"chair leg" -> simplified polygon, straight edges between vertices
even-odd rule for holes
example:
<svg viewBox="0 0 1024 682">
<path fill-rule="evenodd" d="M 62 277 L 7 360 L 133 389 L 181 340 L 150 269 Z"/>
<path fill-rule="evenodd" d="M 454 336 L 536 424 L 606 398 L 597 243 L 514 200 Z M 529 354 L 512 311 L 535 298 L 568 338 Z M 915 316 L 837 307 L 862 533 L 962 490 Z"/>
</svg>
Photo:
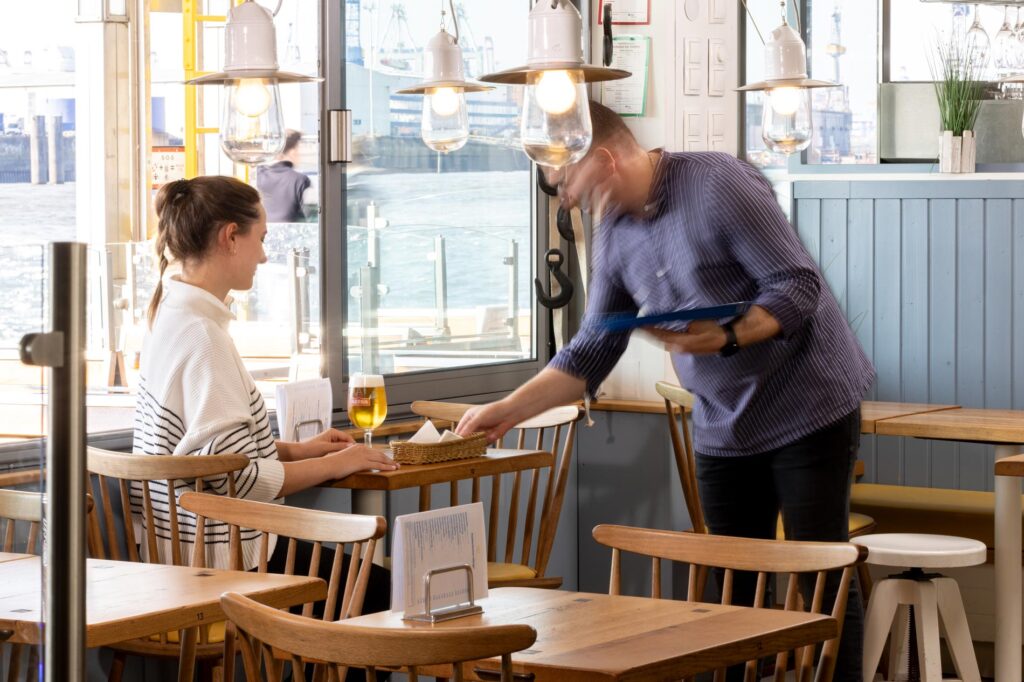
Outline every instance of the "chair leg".
<svg viewBox="0 0 1024 682">
<path fill-rule="evenodd" d="M 941 660 L 940 637 L 938 617 L 937 597 L 935 585 L 930 581 L 918 581 L 916 585 L 916 591 L 913 617 L 915 621 L 917 637 L 916 636 L 921 677 L 921 682 L 941 682 L 942 678 L 941 669 Z"/>
<path fill-rule="evenodd" d="M 945 630 L 948 647 L 959 677 L 964 682 L 980 682 L 980 675 L 961 595 L 956 581 L 949 578 L 936 578 L 932 580 L 936 588 L 939 615 Z"/>
<path fill-rule="evenodd" d="M 897 583 L 904 581 L 890 580 L 883 580 L 875 586 L 872 598 L 868 605 L 864 629 L 863 670 L 863 682 L 872 682 L 882 654 L 888 632 L 898 605 L 898 598 L 901 586 Z"/>
<path fill-rule="evenodd" d="M 125 666 L 127 653 L 120 651 L 115 652 L 108 678 L 108 682 L 121 682 Z"/>
<path fill-rule="evenodd" d="M 863 605 L 866 607 L 869 601 L 871 589 L 872 589 L 872 581 L 869 569 L 867 564 L 863 563 L 860 563 L 857 568 L 858 579 L 860 584 L 860 589 Z"/>
</svg>

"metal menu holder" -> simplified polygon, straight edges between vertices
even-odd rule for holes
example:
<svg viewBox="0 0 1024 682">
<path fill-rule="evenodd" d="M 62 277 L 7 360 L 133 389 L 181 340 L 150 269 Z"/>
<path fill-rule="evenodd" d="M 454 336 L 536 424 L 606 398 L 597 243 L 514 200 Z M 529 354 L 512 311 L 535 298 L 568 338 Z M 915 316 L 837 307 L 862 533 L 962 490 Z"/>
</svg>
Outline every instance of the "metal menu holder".
<svg viewBox="0 0 1024 682">
<path fill-rule="evenodd" d="M 424 613 L 403 617 L 404 620 L 434 623 L 446 621 L 472 615 L 480 614 L 484 611 L 481 606 L 475 604 L 473 578 L 473 569 L 469 564 L 463 563 L 455 565 L 430 570 L 424 574 L 425 609 Z M 466 576 L 468 595 L 468 603 L 452 605 L 434 610 L 431 604 L 431 584 L 434 576 L 455 571 L 464 571 Z"/>
<path fill-rule="evenodd" d="M 295 424 L 293 430 L 293 438 L 296 442 L 301 440 L 300 433 L 300 429 L 307 426 L 313 425 L 317 425 L 317 433 L 323 432 L 327 427 L 321 419 L 309 419 L 300 421 Z"/>
</svg>

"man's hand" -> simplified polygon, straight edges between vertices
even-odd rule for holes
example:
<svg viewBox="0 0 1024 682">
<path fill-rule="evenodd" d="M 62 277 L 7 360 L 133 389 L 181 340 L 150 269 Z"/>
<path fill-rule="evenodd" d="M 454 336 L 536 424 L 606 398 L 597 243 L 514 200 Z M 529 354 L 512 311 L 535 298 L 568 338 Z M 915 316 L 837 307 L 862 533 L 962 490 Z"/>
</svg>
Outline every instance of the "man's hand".
<svg viewBox="0 0 1024 682">
<path fill-rule="evenodd" d="M 672 352 L 699 355 L 718 353 L 726 343 L 727 337 L 725 330 L 714 321 L 704 320 L 699 320 L 691 323 L 685 332 L 672 332 L 653 327 L 645 327 L 644 330 L 662 342 L 667 350 Z"/>
<path fill-rule="evenodd" d="M 466 436 L 473 433 L 482 432 L 486 433 L 488 442 L 498 441 L 508 430 L 515 426 L 518 420 L 514 417 L 511 407 L 504 401 L 498 401 L 488 404 L 471 408 L 465 412 L 456 429 L 457 435 Z"/>
</svg>

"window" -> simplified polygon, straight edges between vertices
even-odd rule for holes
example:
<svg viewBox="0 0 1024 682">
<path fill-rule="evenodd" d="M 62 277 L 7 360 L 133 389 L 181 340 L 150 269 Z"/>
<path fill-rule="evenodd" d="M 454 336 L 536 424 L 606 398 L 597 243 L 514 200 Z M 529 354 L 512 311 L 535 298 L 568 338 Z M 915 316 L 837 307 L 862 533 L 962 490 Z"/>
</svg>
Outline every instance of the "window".
<svg viewBox="0 0 1024 682">
<path fill-rule="evenodd" d="M 473 393 L 464 379 L 473 378 L 481 396 L 512 389 L 538 368 L 532 283 L 537 255 L 530 165 L 518 146 L 518 91 L 504 88 L 470 97 L 471 142 L 462 150 L 443 157 L 429 151 L 419 139 L 420 98 L 393 92 L 422 78 L 421 50 L 438 26 L 439 6 L 346 0 L 342 14 L 313 0 L 262 1 L 274 10 L 280 68 L 325 77 L 325 84 L 281 84 L 285 126 L 300 133 L 292 164 L 310 180 L 298 213 L 270 220 L 266 262 L 250 292 L 235 292 L 232 333 L 244 360 L 268 398 L 279 381 L 331 374 L 338 408 L 349 371 L 370 370 L 404 375 L 410 398 L 448 398 Z M 198 0 L 192 4 L 153 0 L 148 15 L 115 22 L 78 21 L 76 0 L 41 0 L 9 8 L 0 27 L 0 261 L 5 295 L 0 302 L 0 390 L 40 416 L 12 437 L 41 435 L 40 372 L 19 364 L 16 345 L 23 334 L 45 327 L 45 245 L 52 240 L 89 242 L 88 399 L 90 432 L 120 430 L 130 426 L 147 308 L 158 273 L 151 241 L 156 229 L 151 200 L 163 182 L 199 174 L 231 174 L 257 185 L 267 169 L 236 166 L 219 150 L 220 86 L 185 87 L 184 79 L 222 68 L 224 17 L 233 0 Z M 460 36 L 469 78 L 524 61 L 526 21 L 530 3 L 498 4 L 474 0 L 458 4 Z M 355 162 L 346 165 L 322 163 L 320 122 L 329 99 L 333 109 L 348 104 L 354 113 Z M 320 46 L 323 22 L 346 40 Z M 143 40 L 132 39 L 139 25 L 146 26 Z M 0 424 L 0 441 L 15 430 Z M 402 381 L 390 392 L 403 401 Z M 113 58 L 125 68 L 105 68 Z"/>
<path fill-rule="evenodd" d="M 877 163 L 877 86 L 878 20 L 876 4 L 862 0 L 806 0 L 801 21 L 806 22 L 804 26 L 811 77 L 840 83 L 841 87 L 812 90 L 812 111 L 814 134 L 811 144 L 804 153 L 805 162 L 811 164 L 848 164 Z M 745 107 L 747 160 L 766 169 L 786 167 L 786 157 L 768 152 L 761 138 L 760 123 L 763 93 L 749 93 Z M 748 83 L 763 78 L 763 45 L 748 15 L 746 37 L 746 62 Z M 748 3 L 760 30 L 766 36 L 780 21 L 775 5 Z M 795 26 L 796 16 L 791 11 L 790 23 Z M 921 5 L 917 0 L 907 0 L 908 4 Z"/>
<path fill-rule="evenodd" d="M 449 154 L 432 151 L 419 139 L 423 97 L 395 92 L 423 80 L 423 47 L 439 28 L 439 3 L 381 3 L 374 0 L 346 0 L 345 96 L 353 113 L 354 161 L 348 169 L 346 224 L 347 258 L 347 360 L 350 370 L 397 374 L 527 360 L 535 357 L 532 305 L 533 241 L 530 164 L 518 145 L 519 91 L 511 87 L 466 95 L 471 138 L 464 148 Z M 523 62 L 528 4 L 469 0 L 456 4 L 459 37 L 468 79 Z M 448 32 L 455 33 L 449 17 Z"/>
</svg>

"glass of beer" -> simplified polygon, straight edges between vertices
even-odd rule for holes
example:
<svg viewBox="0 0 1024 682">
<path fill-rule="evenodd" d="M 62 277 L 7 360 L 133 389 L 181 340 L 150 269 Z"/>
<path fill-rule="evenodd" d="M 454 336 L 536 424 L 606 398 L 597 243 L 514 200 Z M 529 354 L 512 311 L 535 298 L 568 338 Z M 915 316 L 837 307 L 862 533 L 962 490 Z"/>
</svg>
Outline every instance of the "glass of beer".
<svg viewBox="0 0 1024 682">
<path fill-rule="evenodd" d="M 364 445 L 372 446 L 372 431 L 382 424 L 387 414 L 387 401 L 383 376 L 358 373 L 350 376 L 348 400 L 348 413 L 350 421 L 359 428 L 365 429 Z"/>
</svg>

